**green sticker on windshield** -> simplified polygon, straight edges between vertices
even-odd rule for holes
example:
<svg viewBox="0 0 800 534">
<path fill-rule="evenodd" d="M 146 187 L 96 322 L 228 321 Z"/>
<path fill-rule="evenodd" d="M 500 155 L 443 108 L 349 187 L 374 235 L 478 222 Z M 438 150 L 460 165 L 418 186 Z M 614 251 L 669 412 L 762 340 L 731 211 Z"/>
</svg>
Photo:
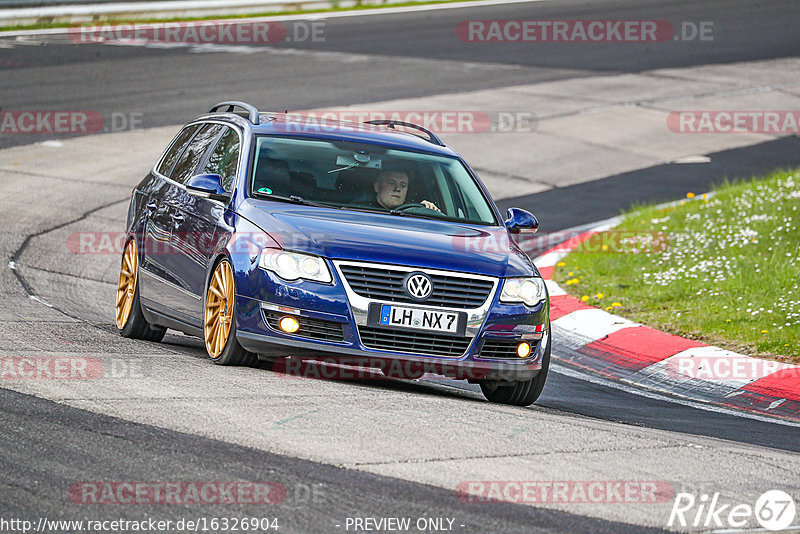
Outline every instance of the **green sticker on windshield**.
<svg viewBox="0 0 800 534">
<path fill-rule="evenodd" d="M 269 188 L 264 187 L 258 189 L 257 192 L 269 194 L 272 194 L 272 190 Z"/>
</svg>

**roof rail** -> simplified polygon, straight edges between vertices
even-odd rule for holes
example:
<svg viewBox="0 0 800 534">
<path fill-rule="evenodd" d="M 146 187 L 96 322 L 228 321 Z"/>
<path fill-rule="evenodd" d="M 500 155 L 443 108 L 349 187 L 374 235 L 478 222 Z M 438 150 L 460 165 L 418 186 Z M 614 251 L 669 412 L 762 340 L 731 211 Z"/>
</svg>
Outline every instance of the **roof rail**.
<svg viewBox="0 0 800 534">
<path fill-rule="evenodd" d="M 217 112 L 219 108 L 226 107 L 228 108 L 224 112 L 232 112 L 236 106 L 244 109 L 248 112 L 250 122 L 254 124 L 259 124 L 259 112 L 255 106 L 241 101 L 224 101 L 226 102 L 221 102 L 211 107 L 209 113 Z"/>
<path fill-rule="evenodd" d="M 378 120 L 366 121 L 365 124 L 378 125 L 386 126 L 390 129 L 395 129 L 395 126 L 401 126 L 415 129 L 427 134 L 429 138 L 428 141 L 439 146 L 446 146 L 440 139 L 438 136 L 431 131 L 425 128 L 415 124 L 396 120 L 380 119 Z"/>
</svg>

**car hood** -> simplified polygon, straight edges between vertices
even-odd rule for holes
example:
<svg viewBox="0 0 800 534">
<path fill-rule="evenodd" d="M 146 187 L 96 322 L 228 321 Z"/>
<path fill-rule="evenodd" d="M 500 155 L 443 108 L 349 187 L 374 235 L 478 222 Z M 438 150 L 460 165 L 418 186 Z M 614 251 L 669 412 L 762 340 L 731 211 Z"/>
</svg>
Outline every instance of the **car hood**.
<svg viewBox="0 0 800 534">
<path fill-rule="evenodd" d="M 315 254 L 334 259 L 382 263 L 456 271 L 502 277 L 513 276 L 532 276 L 536 270 L 529 258 L 510 239 L 505 227 L 472 226 L 466 224 L 358 211 L 296 205 L 256 199 L 246 199 L 240 207 L 239 213 L 269 234 L 285 249 Z"/>
</svg>

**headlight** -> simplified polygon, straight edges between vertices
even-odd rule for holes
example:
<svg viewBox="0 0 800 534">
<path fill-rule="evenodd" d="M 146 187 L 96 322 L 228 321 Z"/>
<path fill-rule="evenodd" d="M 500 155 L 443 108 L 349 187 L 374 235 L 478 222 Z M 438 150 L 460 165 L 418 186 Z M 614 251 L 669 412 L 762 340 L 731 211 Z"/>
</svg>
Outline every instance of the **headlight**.
<svg viewBox="0 0 800 534">
<path fill-rule="evenodd" d="M 331 274 L 325 262 L 321 257 L 313 255 L 272 249 L 264 249 L 261 254 L 258 267 L 274 272 L 281 278 L 290 281 L 301 279 L 310 280 L 329 284 L 332 280 Z"/>
<path fill-rule="evenodd" d="M 522 302 L 529 306 L 533 306 L 537 304 L 546 297 L 546 290 L 544 281 L 540 278 L 530 277 L 528 278 L 513 278 L 505 279 L 500 298 L 500 302 Z"/>
</svg>

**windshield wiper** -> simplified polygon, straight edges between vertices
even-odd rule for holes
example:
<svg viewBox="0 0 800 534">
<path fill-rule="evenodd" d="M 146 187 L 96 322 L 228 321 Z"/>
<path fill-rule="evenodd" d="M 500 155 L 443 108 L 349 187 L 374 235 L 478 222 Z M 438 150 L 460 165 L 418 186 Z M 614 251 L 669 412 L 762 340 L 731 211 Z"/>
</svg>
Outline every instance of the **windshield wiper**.
<svg viewBox="0 0 800 534">
<path fill-rule="evenodd" d="M 387 212 L 391 215 L 407 217 L 420 218 L 434 220 L 443 220 L 443 217 L 439 217 L 435 216 L 416 213 L 411 213 L 401 210 L 392 209 Z"/>
<path fill-rule="evenodd" d="M 415 213 L 410 213 L 403 211 L 394 209 L 390 210 L 382 209 L 366 206 L 351 206 L 343 205 L 338 208 L 345 210 L 360 211 L 379 214 L 387 214 L 397 216 L 428 219 L 433 220 L 447 220 L 440 217 L 432 216 Z"/>
<path fill-rule="evenodd" d="M 303 205 L 313 206 L 320 207 L 326 207 L 330 208 L 332 206 L 325 204 L 306 200 L 301 197 L 296 195 L 292 195 L 288 197 L 277 195 L 267 194 L 256 191 L 252 195 L 265 199 L 274 200 L 293 203 Z"/>
</svg>

